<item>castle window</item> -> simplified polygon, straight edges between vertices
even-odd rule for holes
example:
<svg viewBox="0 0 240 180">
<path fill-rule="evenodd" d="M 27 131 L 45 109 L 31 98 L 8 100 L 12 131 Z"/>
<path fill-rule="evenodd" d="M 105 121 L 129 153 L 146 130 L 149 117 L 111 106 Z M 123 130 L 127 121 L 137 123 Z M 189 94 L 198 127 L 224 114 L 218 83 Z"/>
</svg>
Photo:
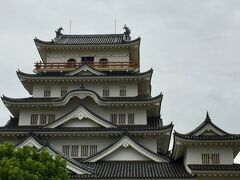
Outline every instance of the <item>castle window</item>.
<svg viewBox="0 0 240 180">
<path fill-rule="evenodd" d="M 110 122 L 114 124 L 117 124 L 117 114 L 111 114 L 110 117 Z"/>
<path fill-rule="evenodd" d="M 65 96 L 67 93 L 67 88 L 66 87 L 62 87 L 61 90 L 61 96 Z"/>
<path fill-rule="evenodd" d="M 88 155 L 88 145 L 82 145 L 81 148 L 81 156 L 83 157 L 87 157 Z"/>
<path fill-rule="evenodd" d="M 90 155 L 89 153 L 90 156 L 96 154 L 97 152 L 97 145 L 90 145 Z"/>
<path fill-rule="evenodd" d="M 45 87 L 47 88 L 44 88 L 44 97 L 50 97 L 51 95 L 51 89 L 49 87 Z"/>
<path fill-rule="evenodd" d="M 45 114 L 40 114 L 40 125 L 45 125 L 47 122 L 47 115 Z"/>
<path fill-rule="evenodd" d="M 87 64 L 92 65 L 94 61 L 94 57 L 92 56 L 83 56 L 85 57 L 81 57 L 81 60 L 84 65 L 84 63 Z"/>
<path fill-rule="evenodd" d="M 104 58 L 103 58 L 99 60 L 99 66 L 102 67 L 107 67 L 108 65 L 108 59 Z"/>
<path fill-rule="evenodd" d="M 70 68 L 75 68 L 76 66 L 76 60 L 74 59 L 68 59 L 67 63 L 67 67 Z"/>
<path fill-rule="evenodd" d="M 126 114 L 119 114 L 119 124 L 122 125 L 126 124 Z"/>
<path fill-rule="evenodd" d="M 126 96 L 126 86 L 120 86 L 120 96 Z"/>
<path fill-rule="evenodd" d="M 48 117 L 48 123 L 52 123 L 55 119 L 55 114 L 49 114 Z"/>
<path fill-rule="evenodd" d="M 103 97 L 109 97 L 109 88 L 107 87 L 103 87 Z"/>
<path fill-rule="evenodd" d="M 62 149 L 62 153 L 68 156 L 69 156 L 70 146 L 68 145 L 63 145 Z"/>
<path fill-rule="evenodd" d="M 71 152 L 71 156 L 74 157 L 78 157 L 79 146 L 77 145 L 72 145 Z"/>
<path fill-rule="evenodd" d="M 31 120 L 30 124 L 33 125 L 37 125 L 38 121 L 38 114 L 32 114 L 31 116 Z"/>
<path fill-rule="evenodd" d="M 135 114 L 132 113 L 128 114 L 128 124 L 134 124 L 134 115 Z"/>
<path fill-rule="evenodd" d="M 220 162 L 219 154 L 202 154 L 202 164 L 219 164 Z"/>
</svg>

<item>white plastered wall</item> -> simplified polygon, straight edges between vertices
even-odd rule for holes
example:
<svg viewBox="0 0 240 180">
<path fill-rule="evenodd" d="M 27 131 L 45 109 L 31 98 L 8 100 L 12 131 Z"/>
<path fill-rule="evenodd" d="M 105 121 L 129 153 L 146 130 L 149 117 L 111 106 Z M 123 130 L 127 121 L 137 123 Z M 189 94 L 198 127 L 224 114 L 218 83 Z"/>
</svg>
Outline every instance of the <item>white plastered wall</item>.
<svg viewBox="0 0 240 180">
<path fill-rule="evenodd" d="M 36 109 L 23 109 L 20 111 L 19 118 L 19 125 L 21 126 L 26 125 L 30 125 L 31 118 L 31 114 L 55 114 L 55 119 L 57 119 L 70 112 L 76 108 L 80 106 L 80 101 L 86 107 L 96 114 L 109 121 L 110 121 L 110 114 L 126 114 L 126 123 L 127 121 L 127 114 L 132 113 L 134 114 L 135 124 L 147 124 L 147 111 L 142 108 L 134 107 L 130 107 L 132 108 L 126 107 L 127 108 L 122 107 L 112 108 L 102 107 L 98 105 L 90 98 L 87 97 L 81 100 L 77 98 L 75 98 L 71 99 L 69 103 L 68 103 L 63 107 L 54 108 Z"/>
<path fill-rule="evenodd" d="M 81 57 L 84 56 L 94 56 L 94 62 L 100 62 L 98 61 L 102 58 L 107 58 L 108 60 L 108 62 L 129 62 L 129 50 L 127 49 L 112 49 L 96 50 L 93 49 L 89 50 L 66 50 L 68 51 L 60 50 L 49 50 L 47 57 L 47 62 L 50 63 L 66 63 L 68 59 L 72 59 L 70 58 L 76 59 L 77 62 L 81 62 Z"/>
<path fill-rule="evenodd" d="M 120 88 L 121 86 L 125 86 L 126 88 L 126 96 L 131 97 L 137 96 L 138 94 L 138 89 L 137 82 L 113 82 L 109 83 L 103 82 L 105 83 L 95 82 L 91 82 L 93 83 L 87 82 L 89 83 L 38 83 L 34 85 L 33 90 L 33 97 L 43 97 L 44 95 L 44 88 L 48 87 L 51 91 L 51 97 L 61 97 L 61 88 L 67 88 L 68 92 L 73 90 L 80 89 L 82 86 L 83 84 L 84 88 L 91 90 L 95 92 L 100 96 L 102 96 L 103 92 L 103 87 L 108 87 L 109 89 L 109 96 L 112 97 L 119 97 L 120 95 Z"/>
<path fill-rule="evenodd" d="M 187 146 L 186 155 L 185 153 L 184 161 L 185 165 L 190 164 L 202 164 L 202 154 L 219 154 L 220 160 L 220 164 L 233 164 L 233 159 L 234 161 L 233 155 L 233 151 L 232 147 L 222 146 L 189 146 L 188 148 Z"/>
</svg>

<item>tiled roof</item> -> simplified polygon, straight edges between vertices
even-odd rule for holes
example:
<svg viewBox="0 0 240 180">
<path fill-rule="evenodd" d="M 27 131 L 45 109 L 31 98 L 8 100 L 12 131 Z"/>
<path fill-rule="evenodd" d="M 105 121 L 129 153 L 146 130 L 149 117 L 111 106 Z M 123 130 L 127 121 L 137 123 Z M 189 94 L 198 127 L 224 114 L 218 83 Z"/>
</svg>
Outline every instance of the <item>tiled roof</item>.
<svg viewBox="0 0 240 180">
<path fill-rule="evenodd" d="M 74 179 L 123 179 L 127 178 L 132 179 L 136 178 L 140 179 L 153 178 L 193 178 L 193 176 L 187 172 L 183 164 L 179 162 L 164 162 L 158 163 L 150 161 L 107 161 L 103 162 L 99 161 L 100 162 L 90 163 L 83 163 L 90 167 L 94 169 L 96 174 L 95 176 L 89 175 L 72 175 L 71 178 Z"/>
<path fill-rule="evenodd" d="M 218 172 L 227 171 L 238 171 L 240 175 L 240 164 L 233 164 L 225 165 L 227 164 L 223 165 L 208 165 L 204 164 L 204 165 L 191 164 L 187 166 L 193 171 L 220 171 Z"/>
<path fill-rule="evenodd" d="M 34 39 L 35 43 L 41 44 L 54 45 L 96 45 L 115 44 L 126 44 L 141 40 L 138 38 L 132 41 L 128 41 L 124 40 L 124 34 L 96 34 L 94 35 L 62 35 L 58 38 L 55 39 L 51 41 L 43 41 L 39 39 L 36 38 Z"/>
<path fill-rule="evenodd" d="M 127 78 L 132 77 L 136 78 L 140 76 L 149 75 L 147 74 L 152 75 L 153 70 L 151 69 L 149 70 L 141 73 L 137 72 L 125 71 L 106 71 L 105 70 L 104 75 L 76 75 L 70 76 L 63 72 L 44 72 L 46 73 L 41 72 L 36 74 L 30 74 L 19 71 L 17 71 L 17 75 L 20 77 L 26 78 L 30 78 L 31 76 L 31 80 L 33 78 L 64 78 L 68 79 L 73 78 L 110 78 Z"/>
<path fill-rule="evenodd" d="M 175 132 L 174 131 L 174 135 L 181 138 L 192 140 L 199 140 L 204 141 L 204 140 L 208 141 L 217 140 L 236 140 L 240 139 L 240 135 L 236 134 L 237 135 L 232 134 L 222 135 L 223 136 L 219 135 L 202 135 L 196 136 L 186 135 Z"/>
<path fill-rule="evenodd" d="M 69 94 L 77 92 L 88 92 L 93 94 L 102 102 L 117 102 L 148 102 L 157 100 L 162 98 L 162 94 L 159 95 L 155 97 L 142 96 L 128 97 L 102 97 L 100 96 L 95 92 L 91 90 L 85 89 L 76 89 L 78 90 L 73 90 L 67 93 L 65 96 L 61 97 L 56 97 L 44 98 L 46 97 L 40 98 L 33 97 L 23 98 L 12 98 L 4 96 L 4 95 L 1 97 L 4 103 L 40 103 L 51 104 L 55 102 L 62 102 Z"/>
</svg>

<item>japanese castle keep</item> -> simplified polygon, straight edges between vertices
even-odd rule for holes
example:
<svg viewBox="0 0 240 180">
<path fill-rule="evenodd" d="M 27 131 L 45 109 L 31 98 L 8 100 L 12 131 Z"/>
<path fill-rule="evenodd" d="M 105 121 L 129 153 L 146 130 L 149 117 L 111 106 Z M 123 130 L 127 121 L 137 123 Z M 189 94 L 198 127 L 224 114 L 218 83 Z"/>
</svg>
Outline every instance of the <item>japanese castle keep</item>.
<svg viewBox="0 0 240 180">
<path fill-rule="evenodd" d="M 173 133 L 173 147 L 169 147 L 173 129 L 173 124 L 164 124 L 160 115 L 162 95 L 151 97 L 151 79 L 153 71 L 140 72 L 140 38 L 131 39 L 129 27 L 124 26 L 124 34 L 70 35 L 62 34 L 62 27 L 56 31 L 56 37 L 50 41 L 43 41 L 37 38 L 33 39 L 42 60 L 35 64 L 33 75 L 17 71 L 17 76 L 30 96 L 25 98 L 12 98 L 5 96 L 1 97 L 3 102 L 10 112 L 12 116 L 5 126 L 0 128 L 0 142 L 10 142 L 17 148 L 27 145 L 38 149 L 45 148 L 53 155 L 60 154 L 66 161 L 70 179 L 163 179 L 167 180 L 178 179 L 187 179 L 196 180 L 203 179 L 224 180 L 240 179 L 240 165 L 234 163 L 234 159 L 240 150 L 240 135 L 228 133 L 218 127 L 211 119 L 207 113 L 205 120 L 195 129 L 187 134 Z"/>
</svg>

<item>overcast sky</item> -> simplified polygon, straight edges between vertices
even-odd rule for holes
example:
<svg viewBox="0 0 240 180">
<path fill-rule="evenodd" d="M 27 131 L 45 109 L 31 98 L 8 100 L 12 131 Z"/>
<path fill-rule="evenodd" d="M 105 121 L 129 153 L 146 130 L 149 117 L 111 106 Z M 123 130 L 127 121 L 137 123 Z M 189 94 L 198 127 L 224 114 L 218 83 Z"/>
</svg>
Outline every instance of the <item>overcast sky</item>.
<svg viewBox="0 0 240 180">
<path fill-rule="evenodd" d="M 1 60 L 0 93 L 10 97 L 25 97 L 29 96 L 16 75 L 16 69 L 32 74 L 34 62 L 39 61 L 40 57 L 32 39 L 37 37 L 43 40 L 50 40 L 54 38 L 56 29 L 61 25 L 64 29 L 63 33 L 69 34 L 69 21 L 72 20 L 72 34 L 110 33 L 114 33 L 114 21 L 117 20 L 117 33 L 122 33 L 124 24 L 128 25 L 132 31 L 132 38 L 141 37 L 141 72 L 154 68 L 152 83 L 152 96 L 158 95 L 161 91 L 164 94 L 161 113 L 165 125 L 173 121 L 175 130 L 182 133 L 188 132 L 200 124 L 205 118 L 206 111 L 208 110 L 212 121 L 228 132 L 235 133 L 240 133 L 240 35 L 240 0 L 234 0 L 138 0 L 89 0 L 85 1 L 77 0 L 43 0 L 39 1 L 23 0 L 0 0 L 0 42 Z M 4 125 L 9 118 L 10 114 L 1 101 L 0 106 L 0 125 Z"/>
</svg>

